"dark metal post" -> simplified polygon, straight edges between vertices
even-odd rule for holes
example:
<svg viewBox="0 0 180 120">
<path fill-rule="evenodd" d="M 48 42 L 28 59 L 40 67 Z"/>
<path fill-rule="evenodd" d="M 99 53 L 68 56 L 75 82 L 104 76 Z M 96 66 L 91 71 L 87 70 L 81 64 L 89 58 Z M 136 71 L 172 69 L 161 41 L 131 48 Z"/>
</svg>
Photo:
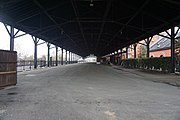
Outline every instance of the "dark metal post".
<svg viewBox="0 0 180 120">
<path fill-rule="evenodd" d="M 113 61 L 115 65 L 116 63 L 116 55 L 114 51 L 114 56 Z"/>
<path fill-rule="evenodd" d="M 134 44 L 134 59 L 136 59 L 136 50 L 137 44 Z"/>
<path fill-rule="evenodd" d="M 149 58 L 149 51 L 150 39 L 148 37 L 147 40 L 146 45 L 147 49 L 147 53 L 146 57 Z"/>
<path fill-rule="evenodd" d="M 37 67 L 37 46 L 38 40 L 37 42 L 37 37 L 36 37 L 32 40 L 34 40 L 34 69 L 38 68 Z"/>
<path fill-rule="evenodd" d="M 126 59 L 128 59 L 128 47 L 126 47 Z"/>
<path fill-rule="evenodd" d="M 69 65 L 70 63 L 70 54 L 71 52 L 69 50 Z"/>
<path fill-rule="evenodd" d="M 67 65 L 67 49 L 66 51 L 66 56 L 65 61 Z"/>
<path fill-rule="evenodd" d="M 119 62 L 118 58 L 119 60 L 118 51 L 117 49 L 116 53 L 117 51 L 116 58 L 116 64 L 120 63 Z"/>
<path fill-rule="evenodd" d="M 132 46 L 134 46 L 134 68 L 136 68 L 137 64 L 136 57 L 136 53 L 137 43 L 136 43 Z"/>
<path fill-rule="evenodd" d="M 63 48 L 61 48 L 61 54 L 62 52 L 61 57 L 61 65 L 63 65 Z"/>
<path fill-rule="evenodd" d="M 171 73 L 174 73 L 175 71 L 175 33 L 174 29 L 176 28 L 172 27 L 171 30 Z"/>
<path fill-rule="evenodd" d="M 50 64 L 50 43 L 47 44 L 48 50 L 47 61 L 47 65 L 49 68 Z"/>
<path fill-rule="evenodd" d="M 58 46 L 56 46 L 56 66 L 58 66 Z"/>
<path fill-rule="evenodd" d="M 14 27 L 12 25 L 10 28 L 10 51 L 14 51 Z"/>
</svg>

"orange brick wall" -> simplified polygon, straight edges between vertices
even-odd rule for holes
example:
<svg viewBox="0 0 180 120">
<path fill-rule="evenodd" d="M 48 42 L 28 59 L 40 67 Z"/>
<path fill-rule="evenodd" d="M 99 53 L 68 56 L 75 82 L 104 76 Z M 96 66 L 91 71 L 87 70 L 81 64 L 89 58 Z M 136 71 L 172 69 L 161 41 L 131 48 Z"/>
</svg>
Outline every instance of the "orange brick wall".
<svg viewBox="0 0 180 120">
<path fill-rule="evenodd" d="M 160 57 L 162 55 L 165 57 L 170 57 L 171 55 L 171 50 L 169 48 L 168 50 L 164 50 L 158 51 L 150 52 L 150 58 L 151 56 L 156 57 Z"/>
</svg>

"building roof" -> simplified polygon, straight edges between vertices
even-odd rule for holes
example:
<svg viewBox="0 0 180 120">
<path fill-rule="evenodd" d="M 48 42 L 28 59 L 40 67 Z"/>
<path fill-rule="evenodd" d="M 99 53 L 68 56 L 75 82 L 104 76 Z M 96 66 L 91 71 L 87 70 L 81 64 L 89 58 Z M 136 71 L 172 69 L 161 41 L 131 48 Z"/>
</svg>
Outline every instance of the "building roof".
<svg viewBox="0 0 180 120">
<path fill-rule="evenodd" d="M 151 46 L 150 47 L 150 52 L 155 51 L 163 50 L 166 49 L 170 49 L 171 44 L 171 40 L 167 38 L 160 37 L 159 41 L 158 39 L 156 43 Z"/>
<path fill-rule="evenodd" d="M 159 39 L 156 41 L 158 42 L 156 42 L 152 45 L 150 47 L 150 52 L 155 51 L 163 50 L 168 49 L 172 48 L 171 47 L 171 40 L 167 38 L 163 37 L 160 37 L 159 35 Z M 180 37 L 180 32 L 178 32 L 176 36 L 176 37 Z M 167 36 L 169 35 L 164 35 Z M 179 41 L 179 38 L 178 39 Z"/>
</svg>

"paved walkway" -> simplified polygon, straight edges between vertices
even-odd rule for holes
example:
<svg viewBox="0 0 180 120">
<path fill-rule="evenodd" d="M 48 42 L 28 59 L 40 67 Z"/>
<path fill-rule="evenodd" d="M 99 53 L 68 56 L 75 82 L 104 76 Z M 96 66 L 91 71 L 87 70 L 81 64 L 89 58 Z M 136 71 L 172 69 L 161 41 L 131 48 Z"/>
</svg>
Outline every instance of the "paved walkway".
<svg viewBox="0 0 180 120">
<path fill-rule="evenodd" d="M 140 69 L 130 69 L 124 68 L 120 66 L 118 66 L 112 65 L 112 68 L 122 71 L 133 74 L 139 75 L 144 77 L 148 79 L 145 80 L 149 80 L 155 82 L 163 83 L 178 87 L 180 87 L 180 75 L 178 74 L 166 73 L 162 73 L 157 71 L 153 71 Z"/>
<path fill-rule="evenodd" d="M 74 65 L 70 65 L 64 66 L 31 71 L 19 73 L 17 86 L 8 88 L 0 91 L 0 120 L 180 120 L 180 88 L 163 83 L 151 82 L 155 79 L 165 78 L 161 75 L 151 75 L 151 77 L 147 76 L 147 73 L 134 73 L 115 69 L 109 66 L 90 64 L 76 64 Z"/>
</svg>

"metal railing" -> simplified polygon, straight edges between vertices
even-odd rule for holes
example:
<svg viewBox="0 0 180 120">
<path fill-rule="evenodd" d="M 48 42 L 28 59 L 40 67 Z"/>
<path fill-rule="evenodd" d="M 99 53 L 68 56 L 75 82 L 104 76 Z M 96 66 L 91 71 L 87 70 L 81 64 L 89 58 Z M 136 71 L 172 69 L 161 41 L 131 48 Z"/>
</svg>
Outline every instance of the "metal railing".
<svg viewBox="0 0 180 120">
<path fill-rule="evenodd" d="M 17 71 L 19 72 L 24 71 L 28 71 L 32 69 L 34 69 L 34 61 L 30 60 L 21 60 L 17 61 Z M 51 67 L 56 66 L 56 61 L 50 61 L 49 63 L 49 67 L 48 65 L 48 61 L 42 60 L 38 61 L 37 62 L 37 68 Z M 63 61 L 63 65 L 77 63 L 77 61 L 69 61 L 71 62 L 67 61 Z M 61 61 L 57 61 L 58 65 L 61 65 Z"/>
</svg>

